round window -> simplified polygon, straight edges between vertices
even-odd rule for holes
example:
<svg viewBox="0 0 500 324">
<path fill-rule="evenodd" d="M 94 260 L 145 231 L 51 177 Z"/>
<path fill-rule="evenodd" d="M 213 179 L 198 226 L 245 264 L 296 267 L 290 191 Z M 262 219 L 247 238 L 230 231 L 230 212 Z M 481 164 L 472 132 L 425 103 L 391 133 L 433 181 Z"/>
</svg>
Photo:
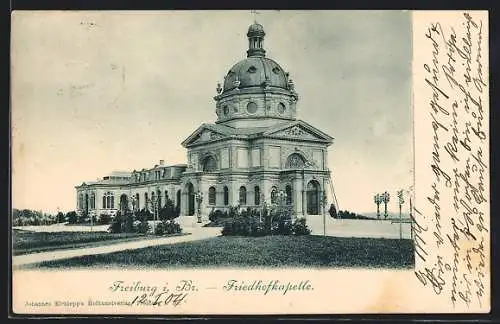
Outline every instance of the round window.
<svg viewBox="0 0 500 324">
<path fill-rule="evenodd" d="M 223 111 L 224 115 L 227 115 L 229 113 L 229 109 L 227 105 L 223 107 Z"/>
<path fill-rule="evenodd" d="M 286 108 L 284 104 L 283 103 L 279 103 L 278 107 L 278 111 L 281 115 L 282 114 L 285 112 Z"/>
<path fill-rule="evenodd" d="M 256 103 L 252 102 L 248 103 L 247 107 L 247 111 L 252 114 L 256 112 L 257 111 L 257 107 Z"/>
</svg>

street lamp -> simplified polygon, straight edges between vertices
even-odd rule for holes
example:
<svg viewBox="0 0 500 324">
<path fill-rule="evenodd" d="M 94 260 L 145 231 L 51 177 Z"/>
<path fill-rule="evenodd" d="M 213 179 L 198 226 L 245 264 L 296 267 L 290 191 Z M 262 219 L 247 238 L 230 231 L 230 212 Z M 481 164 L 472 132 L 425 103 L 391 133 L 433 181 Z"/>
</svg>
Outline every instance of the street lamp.
<svg viewBox="0 0 500 324">
<path fill-rule="evenodd" d="M 383 200 L 385 209 L 384 210 L 384 217 L 387 218 L 388 216 L 387 205 L 390 200 L 390 195 L 386 190 L 383 194 Z"/>
<path fill-rule="evenodd" d="M 201 220 L 201 204 L 203 200 L 203 193 L 199 191 L 195 194 L 195 198 L 198 205 L 197 208 L 197 222 L 199 223 L 203 222 Z"/>
<path fill-rule="evenodd" d="M 152 228 L 154 234 L 155 232 L 156 216 L 156 203 L 157 199 L 154 195 L 150 200 L 151 206 L 152 204 L 153 212 L 153 226 Z"/>
<path fill-rule="evenodd" d="M 380 212 L 379 207 L 383 200 L 383 199 L 382 195 L 378 194 L 377 193 L 374 197 L 374 202 L 377 206 L 377 219 L 380 219 Z"/>
<path fill-rule="evenodd" d="M 321 205 L 323 217 L 323 222 L 324 236 L 326 236 L 326 206 L 328 199 L 327 200 L 327 196 L 324 192 L 322 199 L 322 207 Z"/>
<path fill-rule="evenodd" d="M 399 200 L 399 219 L 400 227 L 399 225 L 400 235 L 400 239 L 402 239 L 402 205 L 404 204 L 403 189 L 397 192 L 397 193 Z"/>
<path fill-rule="evenodd" d="M 136 207 L 135 202 L 136 204 L 136 199 L 134 195 L 133 195 L 130 197 L 132 206 L 132 210 L 135 214 L 136 210 Z"/>
</svg>

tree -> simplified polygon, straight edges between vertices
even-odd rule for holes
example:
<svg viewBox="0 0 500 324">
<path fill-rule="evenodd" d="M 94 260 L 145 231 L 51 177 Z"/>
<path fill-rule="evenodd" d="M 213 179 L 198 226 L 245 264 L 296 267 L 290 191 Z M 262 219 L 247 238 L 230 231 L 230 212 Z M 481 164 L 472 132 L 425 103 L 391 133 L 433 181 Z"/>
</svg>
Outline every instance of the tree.
<svg viewBox="0 0 500 324">
<path fill-rule="evenodd" d="M 58 224 L 59 223 L 64 223 L 65 221 L 65 215 L 61 212 L 59 211 L 57 214 L 56 219 Z"/>
<path fill-rule="evenodd" d="M 76 212 L 75 211 L 71 211 L 66 214 L 66 218 L 67 218 L 69 224 L 76 224 L 78 220 L 78 217 Z"/>
<path fill-rule="evenodd" d="M 165 206 L 160 209 L 158 214 L 159 218 L 161 221 L 172 220 L 178 217 L 180 213 L 179 212 L 179 208 L 176 208 L 174 203 L 171 199 L 167 199 Z"/>
<path fill-rule="evenodd" d="M 85 210 L 83 211 L 82 211 L 80 215 L 78 217 L 77 222 L 79 223 L 83 223 L 87 220 L 88 216 L 89 218 L 88 211 Z"/>
<path fill-rule="evenodd" d="M 141 210 L 137 210 L 135 213 L 136 219 L 142 222 L 142 221 L 146 221 L 152 219 L 152 213 L 148 210 L 144 208 Z"/>
</svg>

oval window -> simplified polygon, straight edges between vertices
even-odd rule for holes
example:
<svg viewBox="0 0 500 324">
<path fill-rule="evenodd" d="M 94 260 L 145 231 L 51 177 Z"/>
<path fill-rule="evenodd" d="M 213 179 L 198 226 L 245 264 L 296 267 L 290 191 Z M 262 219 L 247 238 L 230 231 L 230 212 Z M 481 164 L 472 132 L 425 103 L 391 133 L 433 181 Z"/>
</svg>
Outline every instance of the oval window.
<svg viewBox="0 0 500 324">
<path fill-rule="evenodd" d="M 282 114 L 285 112 L 286 108 L 284 104 L 283 103 L 279 103 L 278 106 L 278 111 L 281 115 Z"/>
<path fill-rule="evenodd" d="M 257 107 L 256 103 L 252 102 L 248 103 L 247 107 L 247 111 L 252 114 L 256 112 L 257 111 Z"/>
<path fill-rule="evenodd" d="M 248 70 L 246 71 L 249 73 L 256 73 L 257 69 L 255 66 L 250 66 Z"/>
</svg>

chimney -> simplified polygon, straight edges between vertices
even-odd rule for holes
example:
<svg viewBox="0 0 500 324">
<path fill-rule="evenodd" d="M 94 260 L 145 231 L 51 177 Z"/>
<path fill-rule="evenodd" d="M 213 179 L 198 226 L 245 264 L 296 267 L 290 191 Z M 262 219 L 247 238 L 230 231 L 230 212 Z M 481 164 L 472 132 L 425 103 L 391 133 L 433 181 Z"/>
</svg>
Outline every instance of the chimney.
<svg viewBox="0 0 500 324">
<path fill-rule="evenodd" d="M 159 164 L 160 162 L 160 166 L 163 166 L 164 164 L 164 160 L 160 160 Z"/>
</svg>

